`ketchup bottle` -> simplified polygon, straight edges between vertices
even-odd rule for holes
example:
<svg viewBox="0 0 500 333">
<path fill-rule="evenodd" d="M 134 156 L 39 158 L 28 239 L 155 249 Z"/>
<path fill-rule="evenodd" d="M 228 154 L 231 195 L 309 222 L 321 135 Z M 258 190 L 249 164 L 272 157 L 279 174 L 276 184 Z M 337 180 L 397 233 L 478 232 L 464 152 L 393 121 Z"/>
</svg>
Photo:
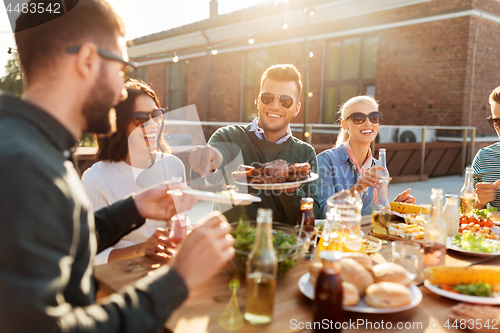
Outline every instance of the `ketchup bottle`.
<svg viewBox="0 0 500 333">
<path fill-rule="evenodd" d="M 314 332 L 341 332 L 344 319 L 342 282 L 338 274 L 340 268 L 339 261 L 342 257 L 342 253 L 338 251 L 331 251 L 325 250 L 320 253 L 323 266 L 317 280 L 315 288 L 315 294 L 313 310 L 314 312 Z"/>
<path fill-rule="evenodd" d="M 313 232 L 315 227 L 315 219 L 313 209 L 314 199 L 307 197 L 301 199 L 300 204 L 300 210 L 297 221 L 299 228 L 302 226 L 303 230 L 307 232 Z"/>
</svg>

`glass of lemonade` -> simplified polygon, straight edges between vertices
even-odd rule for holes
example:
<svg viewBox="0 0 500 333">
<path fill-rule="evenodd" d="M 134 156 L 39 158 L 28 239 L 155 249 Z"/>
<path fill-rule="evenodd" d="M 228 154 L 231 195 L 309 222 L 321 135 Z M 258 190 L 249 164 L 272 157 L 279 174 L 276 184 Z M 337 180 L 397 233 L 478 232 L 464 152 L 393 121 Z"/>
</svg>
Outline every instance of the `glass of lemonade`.
<svg viewBox="0 0 500 333">
<path fill-rule="evenodd" d="M 361 214 L 362 202 L 358 193 L 352 194 L 349 190 L 344 190 L 333 195 L 327 200 L 328 210 L 322 236 L 318 245 L 318 253 L 325 249 L 346 252 L 364 252 L 363 240 L 361 234 Z"/>
</svg>

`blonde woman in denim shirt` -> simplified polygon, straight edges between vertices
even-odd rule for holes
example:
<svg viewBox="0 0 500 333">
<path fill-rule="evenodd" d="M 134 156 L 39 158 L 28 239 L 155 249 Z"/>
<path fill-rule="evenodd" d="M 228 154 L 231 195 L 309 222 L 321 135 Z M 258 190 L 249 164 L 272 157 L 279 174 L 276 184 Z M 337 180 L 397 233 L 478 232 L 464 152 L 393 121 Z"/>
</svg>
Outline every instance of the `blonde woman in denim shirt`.
<svg viewBox="0 0 500 333">
<path fill-rule="evenodd" d="M 339 191 L 347 189 L 360 192 L 363 201 L 362 216 L 371 214 L 374 197 L 374 191 L 378 186 L 380 177 L 377 171 L 384 169 L 372 155 L 370 147 L 377 135 L 382 115 L 378 110 L 378 102 L 370 96 L 355 96 L 342 105 L 339 112 L 341 119 L 342 129 L 338 136 L 335 147 L 321 153 L 317 156 L 319 173 L 319 198 L 322 215 L 325 216 L 327 209 L 326 201 L 332 195 Z M 397 196 L 395 201 L 411 203 L 415 202 L 415 198 L 409 194 L 410 188 Z"/>
</svg>

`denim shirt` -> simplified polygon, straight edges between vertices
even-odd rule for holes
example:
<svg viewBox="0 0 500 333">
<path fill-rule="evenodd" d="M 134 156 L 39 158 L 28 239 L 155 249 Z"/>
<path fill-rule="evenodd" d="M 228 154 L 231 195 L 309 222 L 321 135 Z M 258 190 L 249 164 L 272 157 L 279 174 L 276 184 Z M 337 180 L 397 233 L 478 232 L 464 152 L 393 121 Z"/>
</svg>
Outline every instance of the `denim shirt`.
<svg viewBox="0 0 500 333">
<path fill-rule="evenodd" d="M 319 177 L 318 183 L 319 189 L 318 197 L 320 204 L 322 218 L 325 218 L 328 207 L 326 201 L 332 195 L 340 191 L 350 189 L 356 183 L 359 176 L 353 162 L 349 157 L 343 144 L 339 147 L 330 149 L 323 152 L 317 156 Z M 372 211 L 374 192 L 373 187 L 368 187 L 361 195 L 363 205 L 361 215 L 370 215 Z M 379 162 L 374 158 L 372 158 L 372 166 L 379 165 Z"/>
</svg>

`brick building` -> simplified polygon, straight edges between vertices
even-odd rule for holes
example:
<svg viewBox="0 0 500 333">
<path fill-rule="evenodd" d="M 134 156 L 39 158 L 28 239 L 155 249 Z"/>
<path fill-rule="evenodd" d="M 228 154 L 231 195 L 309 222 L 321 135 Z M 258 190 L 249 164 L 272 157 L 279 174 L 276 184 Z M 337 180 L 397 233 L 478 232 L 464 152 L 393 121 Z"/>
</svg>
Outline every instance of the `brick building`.
<svg viewBox="0 0 500 333">
<path fill-rule="evenodd" d="M 302 111 L 293 122 L 304 123 L 306 101 L 308 106 L 308 123 L 330 124 L 335 122 L 337 106 L 352 96 L 360 94 L 374 95 L 380 102 L 385 125 L 409 125 L 476 126 L 478 136 L 495 134 L 484 119 L 489 116 L 488 96 L 492 89 L 500 84 L 500 2 L 495 0 L 293 0 L 286 2 L 271 2 L 224 15 L 217 15 L 217 1 L 212 0 L 209 19 L 136 39 L 130 42 L 129 55 L 141 65 L 136 75 L 152 85 L 162 102 L 171 109 L 195 103 L 200 120 L 242 122 L 250 121 L 256 112 L 254 101 L 258 94 L 259 80 L 264 69 L 275 63 L 293 63 L 304 75 L 304 92 L 302 96 Z M 309 78 L 309 89 L 306 91 L 306 72 Z"/>
</svg>

